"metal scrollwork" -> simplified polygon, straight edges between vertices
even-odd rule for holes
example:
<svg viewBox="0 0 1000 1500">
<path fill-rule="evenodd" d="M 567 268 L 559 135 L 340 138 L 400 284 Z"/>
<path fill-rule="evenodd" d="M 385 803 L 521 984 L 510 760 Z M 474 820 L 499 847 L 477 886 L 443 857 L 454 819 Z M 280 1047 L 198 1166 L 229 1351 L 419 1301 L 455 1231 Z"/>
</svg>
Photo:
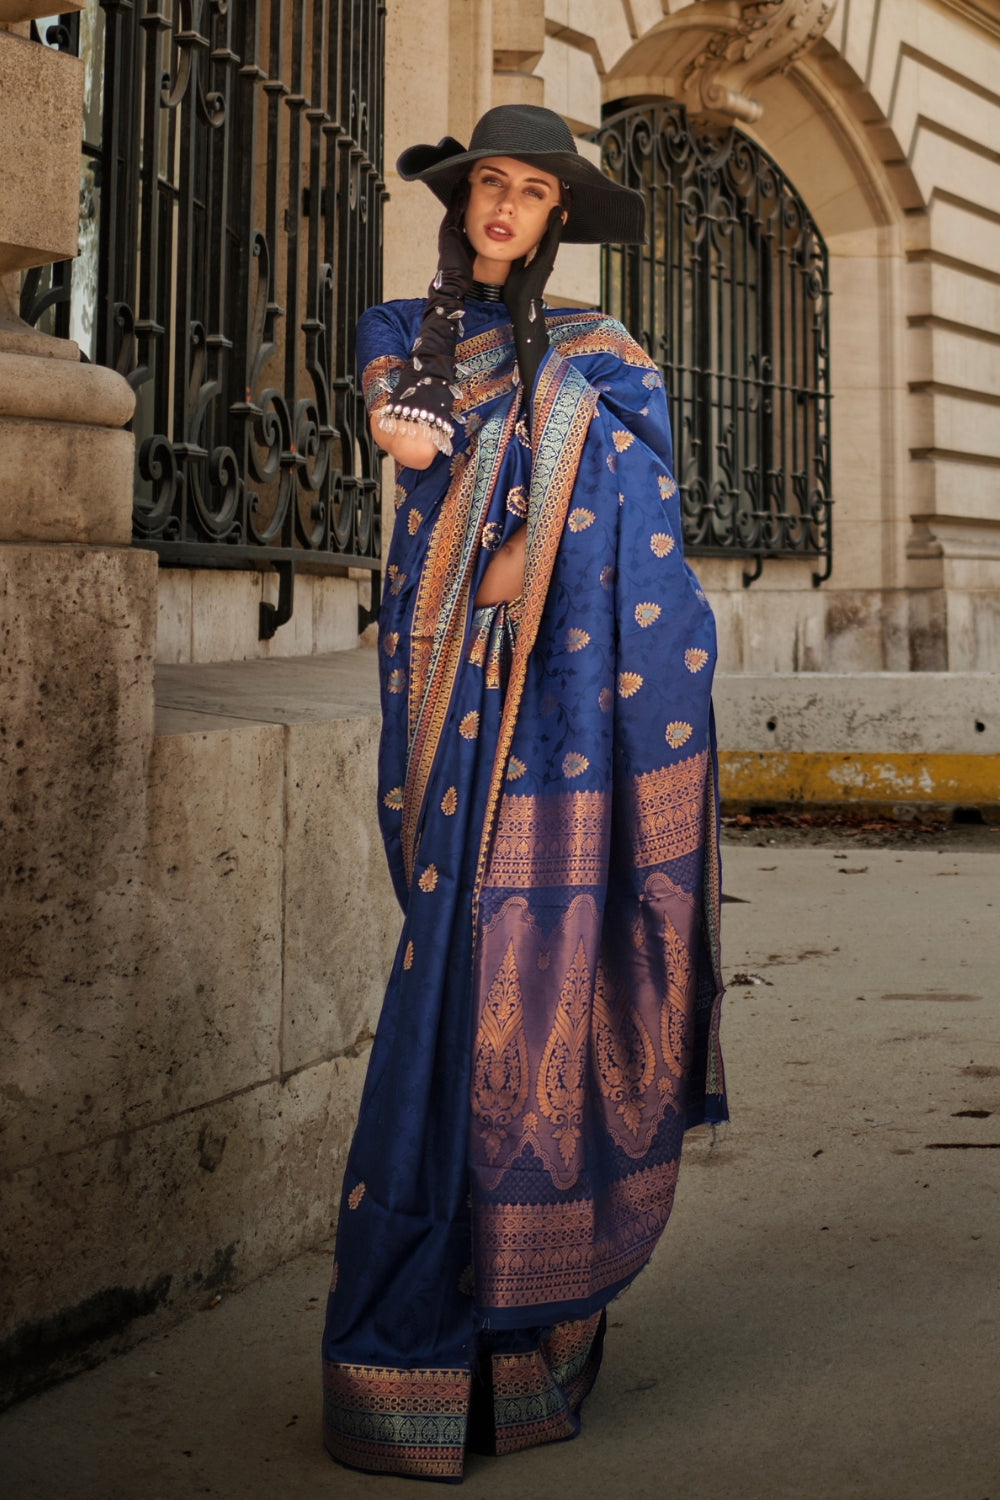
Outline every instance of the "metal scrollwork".
<svg viewBox="0 0 1000 1500">
<path fill-rule="evenodd" d="M 123 373 L 137 391 L 134 538 L 169 562 L 204 566 L 361 567 L 372 571 L 375 607 L 381 551 L 378 455 L 369 432 L 355 368 L 354 329 L 361 311 L 381 298 L 384 0 L 240 0 L 90 0 L 85 13 L 60 16 L 45 40 L 85 59 L 88 83 L 84 153 L 93 187 L 89 219 L 99 227 L 87 286 L 77 261 L 30 274 L 22 290 L 22 315 L 65 337 L 93 327 L 83 353 Z"/>
<path fill-rule="evenodd" d="M 176 536 L 178 529 L 174 514 L 174 509 L 178 486 L 178 465 L 174 447 L 163 434 L 155 434 L 144 438 L 138 449 L 137 467 L 140 479 L 151 487 L 150 500 L 135 520 L 141 535 L 165 535 Z"/>
<path fill-rule="evenodd" d="M 663 374 L 674 431 L 676 467 L 686 548 L 694 554 L 753 558 L 754 570 L 744 572 L 745 584 L 759 577 L 765 557 L 803 555 L 815 559 L 814 584 L 829 578 L 832 560 L 827 249 L 805 205 L 773 160 L 739 130 L 692 126 L 682 105 L 664 103 L 627 109 L 607 120 L 597 134 L 605 172 L 646 196 L 648 245 L 603 249 L 602 301 L 656 360 Z"/>
</svg>

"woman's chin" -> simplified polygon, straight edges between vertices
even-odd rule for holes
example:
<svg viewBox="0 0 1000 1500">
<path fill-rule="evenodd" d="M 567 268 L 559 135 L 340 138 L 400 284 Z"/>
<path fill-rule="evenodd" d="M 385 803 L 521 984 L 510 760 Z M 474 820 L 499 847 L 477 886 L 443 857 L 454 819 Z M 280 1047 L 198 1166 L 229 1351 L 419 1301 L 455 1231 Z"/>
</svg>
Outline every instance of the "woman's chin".
<svg viewBox="0 0 1000 1500">
<path fill-rule="evenodd" d="M 470 239 L 478 261 L 493 262 L 509 267 L 511 263 L 525 253 L 515 241 L 495 241 L 478 237 L 474 240 Z"/>
</svg>

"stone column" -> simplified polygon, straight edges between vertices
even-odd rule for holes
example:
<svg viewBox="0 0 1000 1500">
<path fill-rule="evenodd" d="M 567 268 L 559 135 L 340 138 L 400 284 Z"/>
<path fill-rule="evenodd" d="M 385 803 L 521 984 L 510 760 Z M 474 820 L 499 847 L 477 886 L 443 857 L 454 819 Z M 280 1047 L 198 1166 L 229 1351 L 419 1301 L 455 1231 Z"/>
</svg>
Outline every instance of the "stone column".
<svg viewBox="0 0 1000 1500">
<path fill-rule="evenodd" d="M 80 363 L 78 346 L 31 330 L 16 313 L 19 272 L 75 256 L 77 249 L 83 66 L 80 60 L 33 43 L 27 33 L 30 17 L 50 12 L 49 0 L 0 0 L 0 146 L 4 162 L 4 187 L 0 203 L 0 546 L 41 542 L 129 545 L 132 483 L 132 436 L 122 429 L 133 413 L 134 397 L 126 382 L 113 372 Z M 67 9 L 83 9 L 82 0 Z"/>
<path fill-rule="evenodd" d="M 21 322 L 14 309 L 21 270 L 76 255 L 83 73 L 81 62 L 30 40 L 26 23 L 33 14 L 51 13 L 50 0 L 0 0 L 0 157 L 4 163 L 0 213 L 0 829 L 5 877 L 0 912 L 3 947 L 0 996 L 0 1124 L 4 1128 L 3 1166 L 17 1183 L 43 1158 L 73 1148 L 87 1133 L 85 1114 L 107 1085 L 108 1037 L 121 1022 L 124 988 L 134 968 L 135 895 L 146 841 L 146 784 L 152 743 L 156 557 L 130 548 L 133 481 L 132 390 L 116 372 L 81 362 L 76 345 L 39 334 Z M 0 1229 L 13 1268 L 0 1301 L 0 1352 L 48 1309 L 38 1246 L 31 1247 L 31 1223 L 59 1219 L 67 1233 L 87 1208 L 84 1202 L 57 1201 L 59 1189 L 41 1187 L 26 1218 L 12 1211 Z"/>
<path fill-rule="evenodd" d="M 544 105 L 544 81 L 532 72 L 541 59 L 545 44 L 545 0 L 493 0 L 493 78 L 492 101 L 494 105 L 518 103 Z"/>
</svg>

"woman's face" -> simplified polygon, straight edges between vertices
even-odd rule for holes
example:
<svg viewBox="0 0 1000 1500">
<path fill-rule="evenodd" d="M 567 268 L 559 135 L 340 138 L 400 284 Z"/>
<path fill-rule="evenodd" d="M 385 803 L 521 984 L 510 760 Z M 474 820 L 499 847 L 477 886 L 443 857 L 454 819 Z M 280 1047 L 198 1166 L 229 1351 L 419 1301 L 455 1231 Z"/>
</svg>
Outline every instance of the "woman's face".
<svg viewBox="0 0 1000 1500">
<path fill-rule="evenodd" d="M 509 263 L 531 252 L 543 236 L 551 209 L 560 206 L 561 194 L 558 178 L 531 164 L 509 157 L 498 156 L 485 159 L 474 166 L 469 176 L 470 196 L 465 215 L 466 234 L 478 257 L 485 261 Z"/>
</svg>

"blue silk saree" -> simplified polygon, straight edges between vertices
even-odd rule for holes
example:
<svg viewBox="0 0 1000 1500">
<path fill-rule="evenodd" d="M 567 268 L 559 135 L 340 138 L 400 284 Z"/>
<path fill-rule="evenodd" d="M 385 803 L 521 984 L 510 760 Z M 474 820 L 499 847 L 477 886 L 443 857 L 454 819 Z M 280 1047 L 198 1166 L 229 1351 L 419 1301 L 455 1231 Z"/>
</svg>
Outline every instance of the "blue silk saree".
<svg viewBox="0 0 1000 1500">
<path fill-rule="evenodd" d="M 711 693 L 716 640 L 710 607 L 684 560 L 664 389 L 657 367 L 616 321 L 590 311 L 548 313 L 551 348 L 537 375 L 529 437 L 507 312 L 502 305 L 469 302 L 459 351 L 456 450 L 421 472 L 401 468 L 378 640 L 383 720 L 377 798 L 388 861 L 404 916 L 345 1176 L 323 1350 L 325 1443 L 333 1457 L 358 1469 L 458 1481 L 466 1449 L 500 1453 L 572 1436 L 600 1361 L 606 1304 L 646 1265 L 670 1214 L 684 1129 L 727 1117 L 719 1031 L 719 868 Z M 377 306 L 358 323 L 357 346 L 370 411 L 385 401 L 416 334 L 422 301 Z M 521 524 L 528 526 L 524 592 L 516 603 L 476 608 L 472 600 L 491 555 Z"/>
</svg>

